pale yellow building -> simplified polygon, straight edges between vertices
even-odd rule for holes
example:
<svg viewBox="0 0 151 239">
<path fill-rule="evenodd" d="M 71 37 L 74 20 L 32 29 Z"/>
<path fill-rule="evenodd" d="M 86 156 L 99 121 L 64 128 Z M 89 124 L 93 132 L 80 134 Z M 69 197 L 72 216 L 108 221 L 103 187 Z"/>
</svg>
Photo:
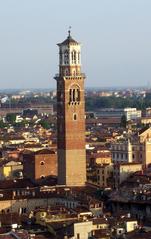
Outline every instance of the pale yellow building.
<svg viewBox="0 0 151 239">
<path fill-rule="evenodd" d="M 116 162 L 123 163 L 142 163 L 144 168 L 146 168 L 150 163 L 151 165 L 151 128 L 146 128 L 148 129 L 143 129 L 136 135 L 129 136 L 129 139 L 128 139 L 124 141 L 117 141 L 117 142 L 112 144 L 111 146 L 111 150 L 113 163 L 118 163 Z"/>
<path fill-rule="evenodd" d="M 3 164 L 0 168 L 0 180 L 10 179 L 19 178 L 17 177 L 22 177 L 23 166 L 21 162 L 11 161 L 8 162 Z"/>
<path fill-rule="evenodd" d="M 111 186 L 111 182 L 110 178 L 111 180 L 113 173 L 113 165 L 111 164 L 103 164 L 105 165 L 101 165 L 97 167 L 97 185 L 100 187 L 106 188 L 107 187 L 111 187 L 112 185 Z"/>
<path fill-rule="evenodd" d="M 95 163 L 100 165 L 105 164 L 111 164 L 112 163 L 111 152 L 108 150 L 99 150 L 101 151 L 97 151 L 98 155 L 97 157 L 96 155 L 96 158 Z"/>
<path fill-rule="evenodd" d="M 142 124 L 146 125 L 151 123 L 151 116 L 147 116 L 149 117 L 142 117 L 141 120 L 141 124 Z"/>
<path fill-rule="evenodd" d="M 100 230 L 104 230 L 109 228 L 109 225 L 108 220 L 107 220 L 104 218 L 95 218 L 97 219 L 93 219 L 89 221 L 85 221 L 74 223 L 74 234 L 73 239 L 87 239 L 92 237 L 95 233 L 95 231 Z M 104 238 L 110 238 L 106 236 L 105 236 Z"/>
<path fill-rule="evenodd" d="M 124 181 L 132 174 L 139 171 L 142 171 L 142 164 L 140 163 L 118 163 L 114 165 L 113 175 L 114 179 L 114 184 L 115 188 L 116 188 Z"/>
</svg>

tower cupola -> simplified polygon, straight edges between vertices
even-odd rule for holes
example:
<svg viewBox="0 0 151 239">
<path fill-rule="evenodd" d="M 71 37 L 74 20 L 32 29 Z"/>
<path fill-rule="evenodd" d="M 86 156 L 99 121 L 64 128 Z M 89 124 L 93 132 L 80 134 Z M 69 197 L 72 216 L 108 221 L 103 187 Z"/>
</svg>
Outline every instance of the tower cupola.
<svg viewBox="0 0 151 239">
<path fill-rule="evenodd" d="M 67 38 L 61 43 L 57 44 L 59 47 L 59 74 L 62 76 L 71 76 L 80 75 L 81 73 L 81 45 L 77 41 L 72 38 L 70 30 L 69 29 Z"/>
</svg>

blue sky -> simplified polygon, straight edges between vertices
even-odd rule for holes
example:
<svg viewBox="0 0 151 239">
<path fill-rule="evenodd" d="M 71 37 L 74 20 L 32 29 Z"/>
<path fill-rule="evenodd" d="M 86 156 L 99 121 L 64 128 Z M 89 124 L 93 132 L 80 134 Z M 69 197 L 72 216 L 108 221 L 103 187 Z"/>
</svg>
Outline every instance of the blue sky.
<svg viewBox="0 0 151 239">
<path fill-rule="evenodd" d="M 99 87 L 134 86 L 148 86 L 151 82 L 151 0 L 75 0 L 0 0 L 0 88 L 50 88 L 55 87 L 56 83 L 53 77 L 58 71 L 58 52 L 57 43 L 63 41 L 67 35 L 68 27 L 72 25 L 72 36 L 82 43 L 82 70 L 86 73 L 87 77 L 85 85 L 90 87 L 93 86 Z"/>
</svg>

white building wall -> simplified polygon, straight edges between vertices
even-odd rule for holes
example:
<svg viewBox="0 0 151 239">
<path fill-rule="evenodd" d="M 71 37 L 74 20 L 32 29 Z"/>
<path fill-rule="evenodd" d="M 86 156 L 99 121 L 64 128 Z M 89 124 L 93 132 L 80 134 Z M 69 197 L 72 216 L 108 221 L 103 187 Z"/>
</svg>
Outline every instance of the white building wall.
<svg viewBox="0 0 151 239">
<path fill-rule="evenodd" d="M 133 120 L 139 118 L 141 118 L 141 114 L 142 114 L 141 110 L 137 110 L 136 108 L 124 108 L 124 114 L 126 117 L 127 122 L 129 120 Z"/>
<path fill-rule="evenodd" d="M 85 222 L 75 223 L 74 226 L 74 239 L 88 239 L 91 235 L 92 227 L 93 229 L 92 221 L 87 221 L 89 222 Z"/>
</svg>

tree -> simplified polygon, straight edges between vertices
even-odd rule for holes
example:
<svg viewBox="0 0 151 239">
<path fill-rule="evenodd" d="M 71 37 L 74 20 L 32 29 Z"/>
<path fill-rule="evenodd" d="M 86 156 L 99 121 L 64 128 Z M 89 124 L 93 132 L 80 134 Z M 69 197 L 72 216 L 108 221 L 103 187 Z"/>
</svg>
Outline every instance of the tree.
<svg viewBox="0 0 151 239">
<path fill-rule="evenodd" d="M 0 128 L 2 128 L 6 127 L 6 124 L 2 121 L 4 120 L 0 120 Z"/>
<path fill-rule="evenodd" d="M 50 123 L 49 122 L 45 120 L 41 120 L 40 123 L 41 126 L 45 129 L 49 129 L 50 127 Z"/>
<path fill-rule="evenodd" d="M 122 127 L 126 128 L 127 124 L 126 116 L 124 115 L 122 115 L 121 120 L 121 127 Z"/>
<path fill-rule="evenodd" d="M 7 122 L 13 124 L 16 120 L 16 114 L 10 113 L 9 112 L 6 116 L 6 118 Z"/>
</svg>

